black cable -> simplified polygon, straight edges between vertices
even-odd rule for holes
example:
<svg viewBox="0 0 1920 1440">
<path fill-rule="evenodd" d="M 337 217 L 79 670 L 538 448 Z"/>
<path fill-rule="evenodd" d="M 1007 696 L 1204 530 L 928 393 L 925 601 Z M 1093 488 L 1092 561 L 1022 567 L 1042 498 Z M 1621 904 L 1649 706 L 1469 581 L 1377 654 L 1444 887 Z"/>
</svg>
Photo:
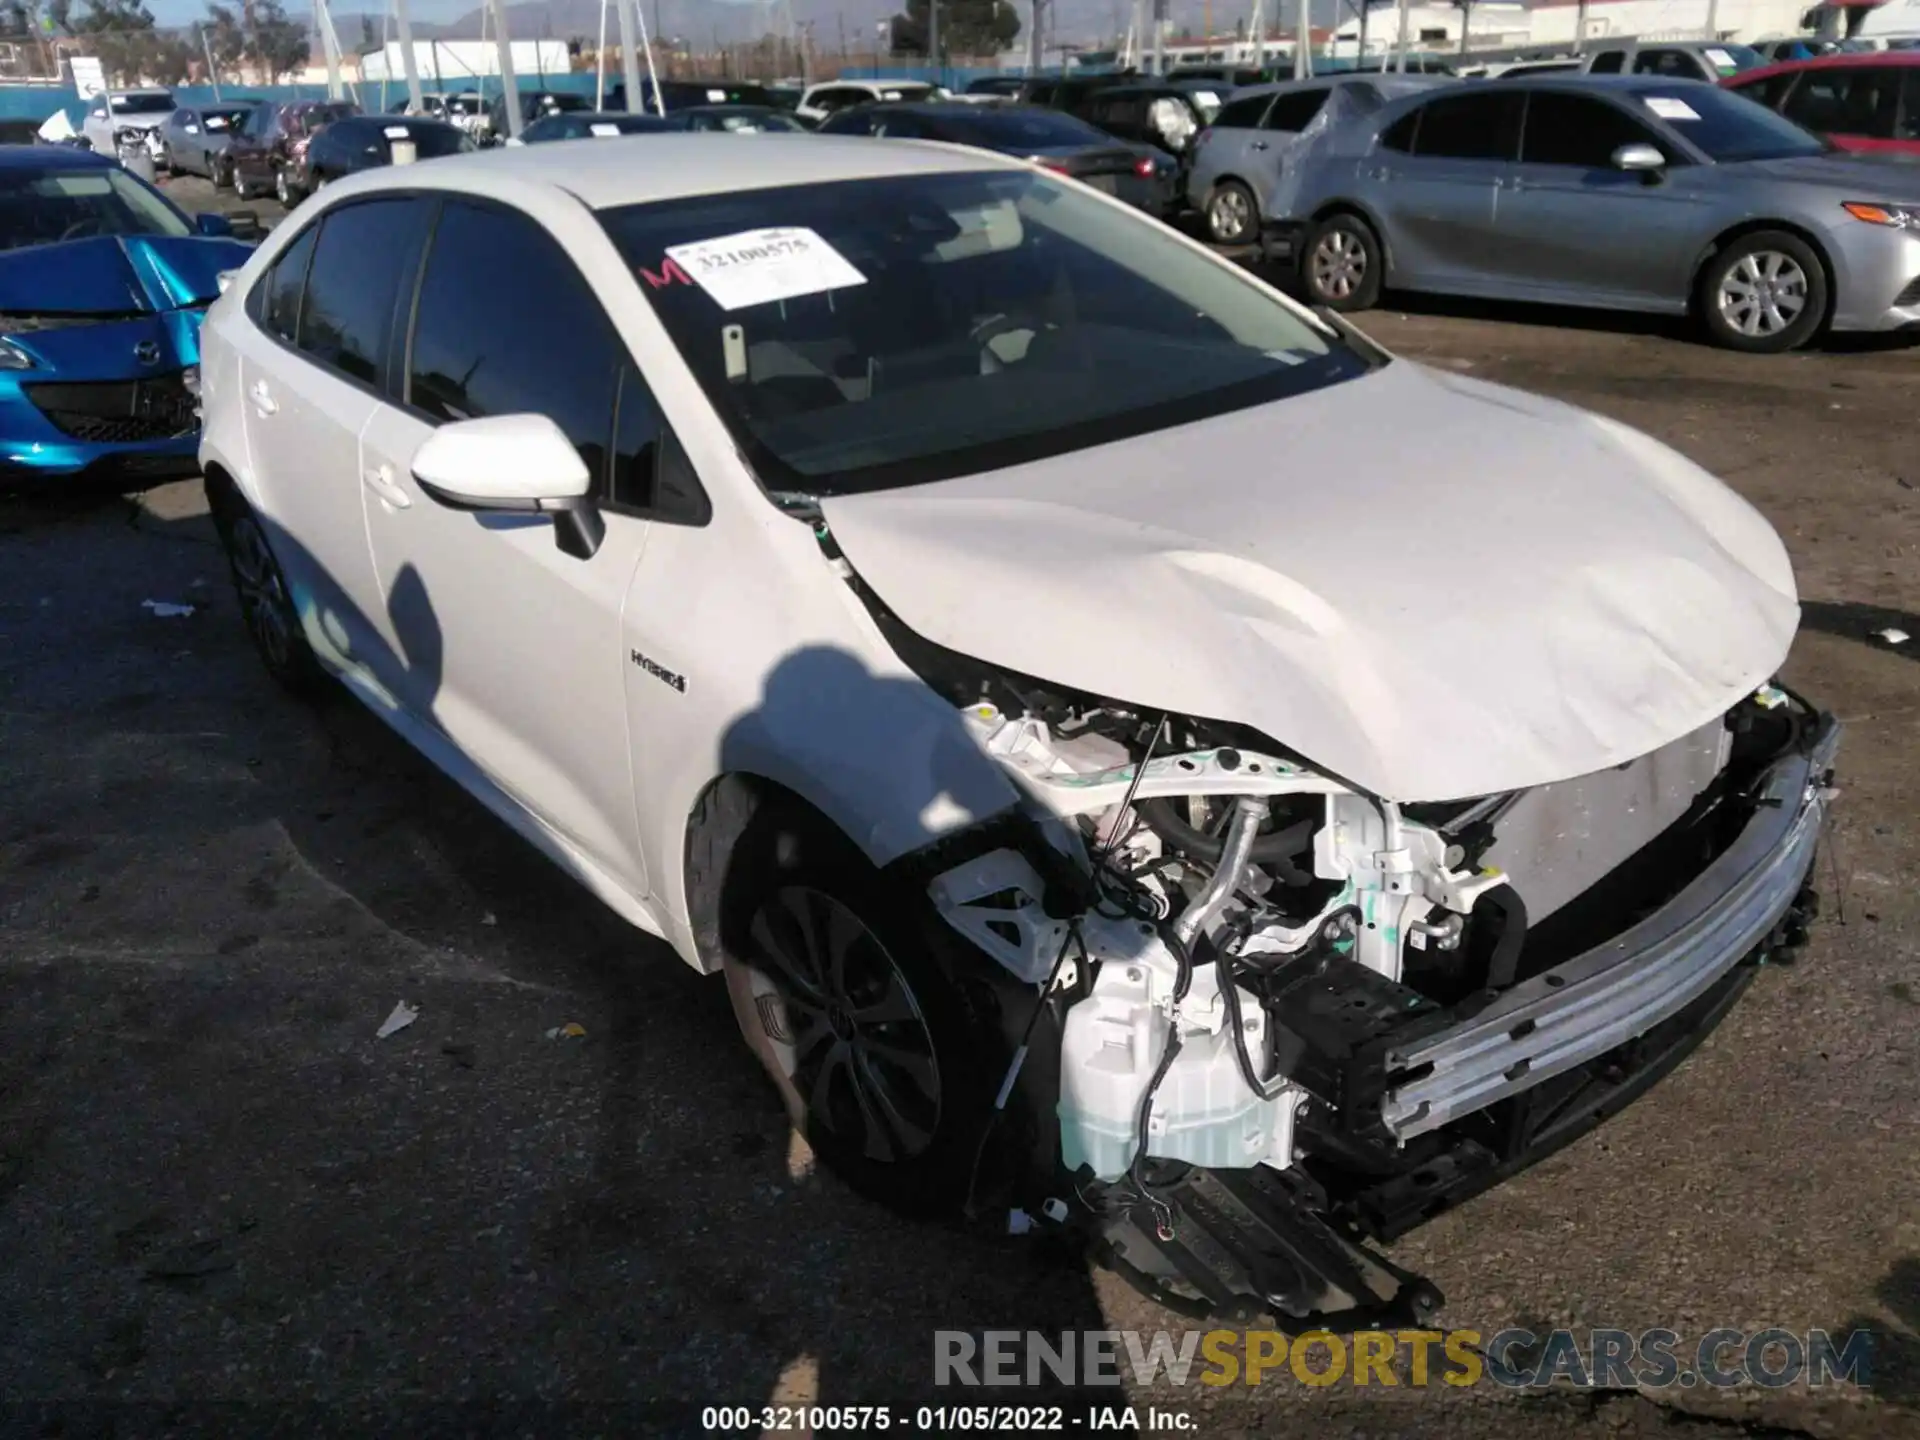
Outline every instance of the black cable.
<svg viewBox="0 0 1920 1440">
<path fill-rule="evenodd" d="M 1232 1028 L 1235 1059 L 1247 1084 L 1260 1100 L 1269 1101 L 1278 1097 L 1288 1084 L 1286 1076 L 1276 1076 L 1271 1089 L 1259 1077 L 1247 1045 L 1237 984 L 1237 966 L 1223 954 L 1217 962 L 1221 979 L 1221 991 Z"/>
<path fill-rule="evenodd" d="M 1187 855 L 1204 862 L 1216 863 L 1223 858 L 1226 844 L 1225 835 L 1210 835 L 1187 822 L 1170 799 L 1162 797 L 1143 801 L 1138 810 L 1146 825 Z M 1249 859 L 1274 870 L 1283 883 L 1296 888 L 1311 884 L 1314 877 L 1294 864 L 1292 857 L 1304 850 L 1321 822 L 1310 818 L 1255 838 Z"/>
</svg>

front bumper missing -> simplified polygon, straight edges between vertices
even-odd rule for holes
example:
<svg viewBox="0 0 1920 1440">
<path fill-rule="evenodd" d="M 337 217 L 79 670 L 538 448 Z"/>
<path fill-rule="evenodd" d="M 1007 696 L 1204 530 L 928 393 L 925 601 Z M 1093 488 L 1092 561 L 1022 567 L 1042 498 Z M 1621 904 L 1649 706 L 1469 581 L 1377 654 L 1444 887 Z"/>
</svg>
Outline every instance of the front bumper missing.
<svg viewBox="0 0 1920 1440">
<path fill-rule="evenodd" d="M 1515 986 L 1469 1019 L 1386 1052 L 1389 1087 L 1382 1100 L 1381 1120 L 1393 1137 L 1404 1141 L 1526 1090 L 1614 1049 L 1682 1011 L 1749 955 L 1791 909 L 1813 864 L 1830 793 L 1827 784 L 1841 729 L 1831 717 L 1821 716 L 1806 750 L 1778 760 L 1759 786 L 1755 815 L 1730 847 L 1668 905 L 1608 943 Z"/>
</svg>

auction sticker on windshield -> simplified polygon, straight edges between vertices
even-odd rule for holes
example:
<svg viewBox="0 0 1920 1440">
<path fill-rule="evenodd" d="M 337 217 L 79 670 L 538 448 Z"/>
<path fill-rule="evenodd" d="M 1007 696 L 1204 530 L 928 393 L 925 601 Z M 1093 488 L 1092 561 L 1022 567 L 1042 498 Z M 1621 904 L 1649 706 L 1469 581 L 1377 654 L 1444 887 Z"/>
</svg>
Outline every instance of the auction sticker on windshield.
<svg viewBox="0 0 1920 1440">
<path fill-rule="evenodd" d="M 664 253 L 724 310 L 732 311 L 755 305 L 806 296 L 866 283 L 866 277 L 815 232 L 802 226 L 754 230 L 669 248 Z"/>
<path fill-rule="evenodd" d="M 1656 96 L 1645 99 L 1646 106 L 1657 116 L 1672 121 L 1694 121 L 1700 118 L 1699 114 L 1683 100 L 1673 98 Z"/>
</svg>

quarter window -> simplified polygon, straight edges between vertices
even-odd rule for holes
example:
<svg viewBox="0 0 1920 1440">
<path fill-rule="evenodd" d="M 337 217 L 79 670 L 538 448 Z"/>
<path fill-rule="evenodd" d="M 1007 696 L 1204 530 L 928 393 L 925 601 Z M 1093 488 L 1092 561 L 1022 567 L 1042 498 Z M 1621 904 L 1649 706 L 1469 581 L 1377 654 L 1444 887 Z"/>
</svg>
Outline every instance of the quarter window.
<svg viewBox="0 0 1920 1440">
<path fill-rule="evenodd" d="M 408 198 L 368 201 L 333 210 L 322 221 L 308 274 L 305 299 L 301 309 L 297 343 L 302 351 L 344 375 L 372 386 L 382 384 L 387 343 L 403 272 L 411 276 L 410 257 L 416 256 L 427 208 L 423 202 Z"/>
<path fill-rule="evenodd" d="M 600 495 L 606 495 L 608 446 L 621 370 L 628 364 L 624 348 L 596 296 L 558 243 L 530 218 L 491 207 L 452 202 L 444 207 L 428 253 L 409 350 L 406 400 L 430 418 L 441 422 L 520 413 L 549 416 L 577 447 Z M 637 385 L 622 408 L 630 417 L 647 413 L 652 402 Z M 622 428 L 623 443 L 633 434 L 631 418 Z M 502 275 L 516 277 L 510 286 L 499 283 Z M 478 294 L 491 297 L 486 305 L 474 303 Z"/>
<path fill-rule="evenodd" d="M 289 344 L 294 343 L 297 337 L 302 297 L 318 227 L 311 227 L 288 246 L 255 292 L 261 297 L 256 319 L 268 333 Z"/>
</svg>

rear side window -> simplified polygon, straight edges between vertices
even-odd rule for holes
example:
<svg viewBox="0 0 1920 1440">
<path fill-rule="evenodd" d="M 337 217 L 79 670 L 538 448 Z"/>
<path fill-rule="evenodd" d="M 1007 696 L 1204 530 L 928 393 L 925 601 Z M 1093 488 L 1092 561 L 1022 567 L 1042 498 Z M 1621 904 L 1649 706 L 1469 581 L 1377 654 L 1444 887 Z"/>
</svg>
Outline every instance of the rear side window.
<svg viewBox="0 0 1920 1440">
<path fill-rule="evenodd" d="M 1329 92 L 1323 89 L 1300 92 L 1290 92 L 1279 95 L 1266 119 L 1265 128 L 1276 131 L 1295 133 L 1305 129 L 1323 108 Z"/>
<path fill-rule="evenodd" d="M 377 386 L 383 383 L 386 345 L 403 274 L 411 278 L 428 209 L 426 202 L 410 198 L 366 201 L 336 209 L 323 218 L 309 271 L 298 331 L 298 348 L 319 362 L 357 381 Z"/>
<path fill-rule="evenodd" d="M 1589 69 L 1589 73 L 1602 74 L 1611 74 L 1622 73 L 1625 52 L 1615 50 L 1603 52 L 1596 55 Z"/>
<path fill-rule="evenodd" d="M 1731 85 L 1727 87 L 1743 97 L 1753 100 L 1777 111 L 1782 110 L 1784 103 L 1801 77 L 1800 72 L 1785 72 L 1758 81 Z"/>
<path fill-rule="evenodd" d="M 500 209 L 454 202 L 444 206 L 427 255 L 408 352 L 406 401 L 437 423 L 526 412 L 548 415 L 574 443 L 594 480 L 596 493 L 605 495 L 616 388 L 628 357 L 599 301 L 558 242 L 528 217 Z M 516 277 L 513 285 L 501 285 L 501 276 Z"/>
<path fill-rule="evenodd" d="M 1213 121 L 1214 128 L 1255 129 L 1260 127 L 1262 120 L 1274 98 L 1270 93 L 1233 100 L 1223 107 Z"/>
<path fill-rule="evenodd" d="M 297 338 L 301 304 L 318 227 L 310 227 L 285 250 L 254 293 L 258 298 L 258 308 L 254 318 L 270 334 L 288 344 L 293 344 Z"/>
<path fill-rule="evenodd" d="M 1413 151 L 1422 112 L 1417 109 L 1404 115 L 1382 132 L 1377 143 L 1380 148 L 1409 155 Z"/>
<path fill-rule="evenodd" d="M 1613 151 L 1628 144 L 1653 144 L 1671 161 L 1673 157 L 1652 131 L 1613 105 L 1592 96 L 1553 91 L 1535 91 L 1529 95 L 1521 157 L 1525 163 L 1573 166 L 1594 169 L 1611 168 Z"/>
<path fill-rule="evenodd" d="M 1478 160 L 1511 160 L 1517 155 L 1525 93 L 1518 90 L 1499 90 L 1450 96 L 1423 106 L 1414 154 L 1424 157 Z"/>
</svg>

